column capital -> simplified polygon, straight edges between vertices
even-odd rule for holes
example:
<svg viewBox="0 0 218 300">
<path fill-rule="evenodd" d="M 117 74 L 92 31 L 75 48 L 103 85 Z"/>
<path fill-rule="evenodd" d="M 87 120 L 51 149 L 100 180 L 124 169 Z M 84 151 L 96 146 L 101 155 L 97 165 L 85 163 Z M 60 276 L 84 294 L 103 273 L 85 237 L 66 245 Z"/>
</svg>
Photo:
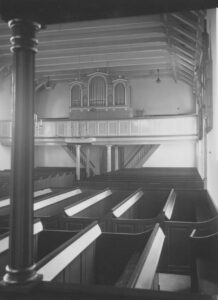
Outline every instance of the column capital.
<svg viewBox="0 0 218 300">
<path fill-rule="evenodd" d="M 35 38 L 35 34 L 41 27 L 40 23 L 32 22 L 20 19 L 13 19 L 8 22 L 8 25 L 12 32 L 12 36 L 10 39 L 10 41 L 12 45 L 10 49 L 13 52 L 21 48 L 32 51 L 37 52 L 37 48 L 36 47 L 39 41 Z"/>
</svg>

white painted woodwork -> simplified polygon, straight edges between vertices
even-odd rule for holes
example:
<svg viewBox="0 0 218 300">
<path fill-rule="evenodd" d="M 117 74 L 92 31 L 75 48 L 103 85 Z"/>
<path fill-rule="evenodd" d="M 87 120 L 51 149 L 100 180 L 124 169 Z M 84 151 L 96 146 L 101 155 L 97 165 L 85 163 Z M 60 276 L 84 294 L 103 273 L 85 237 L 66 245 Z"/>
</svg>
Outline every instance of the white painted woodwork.
<svg viewBox="0 0 218 300">
<path fill-rule="evenodd" d="M 37 197 L 51 193 L 53 191 L 49 188 L 45 188 L 47 189 L 39 190 L 34 192 L 34 197 Z M 3 207 L 10 205 L 10 200 L 8 197 L 7 199 L 1 200 L 0 203 L 0 208 Z"/>
<path fill-rule="evenodd" d="M 174 189 L 171 189 L 170 193 L 164 206 L 163 211 L 168 220 L 170 220 L 170 219 L 172 215 L 176 199 L 176 194 Z"/>
<path fill-rule="evenodd" d="M 72 216 L 87 208 L 104 199 L 112 194 L 112 191 L 109 189 L 106 190 L 94 196 L 82 201 L 83 202 L 76 203 L 65 209 L 65 213 L 66 215 L 71 217 Z"/>
<path fill-rule="evenodd" d="M 40 190 L 34 192 L 34 197 L 37 197 L 51 193 L 53 191 L 49 188 L 44 189 Z"/>
<path fill-rule="evenodd" d="M 155 234 L 155 236 L 151 235 L 144 250 L 145 256 L 146 257 L 141 256 L 144 261 L 143 265 L 140 259 L 138 263 L 142 265 L 140 272 L 138 274 L 137 279 L 134 285 L 134 288 L 147 289 L 151 289 L 153 284 L 153 280 L 158 266 L 159 260 L 161 254 L 162 248 L 164 242 L 165 236 L 160 226 Z M 155 231 L 154 229 L 153 234 Z"/>
<path fill-rule="evenodd" d="M 39 133 L 37 131 L 35 137 L 52 138 L 52 137 L 57 139 L 61 137 L 66 138 L 74 138 L 81 137 L 85 138 L 96 137 L 112 137 L 116 136 L 137 137 L 160 137 L 169 136 L 173 137 L 178 136 L 192 136 L 197 135 L 197 115 L 189 115 L 185 116 L 176 116 L 158 117 L 138 119 L 130 119 L 107 121 L 109 120 L 101 121 L 52 121 L 44 121 Z M 0 137 L 11 137 L 11 122 L 2 121 L 4 122 L 0 122 Z"/>
<path fill-rule="evenodd" d="M 117 205 L 119 206 L 113 211 L 113 215 L 117 218 L 119 218 L 121 216 L 131 207 L 143 196 L 143 191 L 140 191 L 131 196 L 126 199 L 123 200 L 125 201 L 122 201 L 121 205 Z"/>
<path fill-rule="evenodd" d="M 79 189 L 75 189 L 68 192 L 57 195 L 38 202 L 36 203 L 34 203 L 34 211 L 41 209 L 49 205 L 51 205 L 55 203 L 57 203 L 66 199 L 70 197 L 72 197 L 81 193 L 83 192 Z"/>
<path fill-rule="evenodd" d="M 101 230 L 98 224 L 97 224 L 77 239 L 74 241 L 62 251 L 59 253 L 52 259 L 42 267 L 37 272 L 43 275 L 43 281 L 50 281 L 54 278 L 66 267 L 93 242 L 101 235 Z"/>
</svg>

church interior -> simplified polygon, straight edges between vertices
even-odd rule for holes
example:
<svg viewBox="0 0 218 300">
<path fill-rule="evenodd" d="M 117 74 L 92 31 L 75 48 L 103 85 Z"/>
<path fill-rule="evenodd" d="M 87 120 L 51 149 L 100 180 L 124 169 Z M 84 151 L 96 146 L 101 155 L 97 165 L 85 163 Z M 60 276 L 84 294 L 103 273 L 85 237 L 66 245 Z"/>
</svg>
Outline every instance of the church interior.
<svg viewBox="0 0 218 300">
<path fill-rule="evenodd" d="M 98 300 L 184 299 L 213 300 L 218 296 L 218 107 L 218 6 L 216 1 L 158 0 L 154 1 L 130 0 L 103 1 L 49 0 L 0 0 L 0 230 L 0 299 L 11 300 L 61 299 Z"/>
</svg>

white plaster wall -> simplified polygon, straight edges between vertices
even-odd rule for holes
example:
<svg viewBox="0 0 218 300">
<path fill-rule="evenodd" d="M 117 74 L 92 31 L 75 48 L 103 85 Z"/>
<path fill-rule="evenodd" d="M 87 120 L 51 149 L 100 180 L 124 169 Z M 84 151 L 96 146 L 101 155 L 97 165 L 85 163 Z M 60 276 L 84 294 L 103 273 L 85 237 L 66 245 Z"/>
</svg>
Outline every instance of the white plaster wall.
<svg viewBox="0 0 218 300">
<path fill-rule="evenodd" d="M 0 145 L 0 170 L 10 169 L 11 167 L 11 148 L 7 146 L 5 146 L 1 144 Z"/>
<path fill-rule="evenodd" d="M 69 116 L 70 98 L 70 88 L 68 84 L 66 83 L 57 83 L 54 88 L 50 90 L 43 89 L 39 90 L 36 94 L 36 101 L 35 110 L 39 117 L 44 118 L 56 118 L 67 117 Z"/>
<path fill-rule="evenodd" d="M 35 149 L 35 167 L 75 167 L 75 163 L 64 149 L 60 146 L 36 146 Z"/>
<path fill-rule="evenodd" d="M 36 146 L 35 149 L 35 167 L 75 167 L 75 162 L 64 149 L 60 146 Z M 90 149 L 90 159 L 94 164 L 96 167 L 97 174 L 99 174 L 100 168 L 101 158 L 103 146 L 91 146 Z M 85 153 L 85 149 L 82 145 L 82 148 Z"/>
<path fill-rule="evenodd" d="M 150 115 L 171 114 L 190 114 L 195 113 L 195 101 L 194 101 L 191 89 L 188 85 L 180 81 L 176 82 L 170 78 L 165 77 L 161 79 L 161 83 L 157 84 L 154 78 L 139 79 L 131 80 L 130 82 L 132 93 L 131 105 L 134 110 L 144 110 L 145 115 L 152 114 Z M 68 84 L 64 83 L 58 83 L 54 89 L 48 90 L 43 89 L 36 93 L 36 111 L 39 117 L 50 118 L 67 117 L 69 116 L 70 96 L 70 88 Z"/>
<path fill-rule="evenodd" d="M 157 84 L 154 78 L 139 79 L 135 80 L 131 80 L 132 94 L 133 101 L 132 104 L 135 109 L 144 109 L 144 114 L 158 115 L 161 114 L 188 114 L 195 113 L 195 105 L 193 96 L 191 88 L 186 84 L 180 81 L 175 82 L 174 80 L 170 78 L 165 77 L 161 79 L 161 83 Z"/>
<path fill-rule="evenodd" d="M 11 76 L 9 76 L 5 78 L 0 80 L 0 120 L 6 120 L 11 119 L 11 111 L 12 107 L 11 98 Z"/>
<path fill-rule="evenodd" d="M 144 167 L 196 167 L 195 151 L 196 143 L 192 141 L 181 141 L 177 142 L 174 142 L 161 144 L 148 160 L 143 166 Z"/>
<path fill-rule="evenodd" d="M 213 114 L 214 112 L 213 119 L 214 121 L 213 126 L 213 130 L 208 134 L 207 139 L 208 143 L 207 150 L 207 186 L 208 192 L 213 200 L 216 206 L 218 207 L 218 102 L 218 87 L 217 89 L 218 81 L 218 60 L 217 56 L 218 50 L 218 9 L 211 9 L 213 10 L 208 10 L 207 14 L 208 24 L 208 28 L 211 38 L 212 53 L 213 65 Z"/>
</svg>

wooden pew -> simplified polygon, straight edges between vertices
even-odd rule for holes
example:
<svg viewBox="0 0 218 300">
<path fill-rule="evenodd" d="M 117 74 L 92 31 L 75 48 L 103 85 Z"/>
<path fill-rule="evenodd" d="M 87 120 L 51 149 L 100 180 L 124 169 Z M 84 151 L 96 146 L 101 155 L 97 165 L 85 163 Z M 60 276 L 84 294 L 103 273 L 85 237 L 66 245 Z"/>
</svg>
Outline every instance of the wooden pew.
<svg viewBox="0 0 218 300">
<path fill-rule="evenodd" d="M 133 206 L 140 200 L 144 193 L 143 192 L 141 188 L 131 194 L 121 202 L 114 207 L 112 208 L 111 212 L 114 217 L 118 218 L 122 216 L 125 213 L 126 218 L 133 218 L 135 214 L 135 209 L 133 209 Z"/>
<path fill-rule="evenodd" d="M 208 220 L 201 222 L 192 222 L 168 221 L 164 221 L 164 230 L 166 235 L 166 239 L 165 248 L 163 252 L 164 259 L 163 272 L 168 273 L 173 272 L 177 273 L 190 274 L 191 269 L 190 268 L 190 260 L 191 262 L 190 253 L 190 239 L 189 237 L 193 230 L 197 228 L 197 231 L 202 233 L 202 235 L 208 235 L 212 234 L 218 230 L 218 216 L 213 217 Z"/>
<path fill-rule="evenodd" d="M 48 195 L 48 194 L 52 193 L 52 189 L 48 188 L 40 190 L 37 191 L 34 191 L 34 198 L 36 198 L 44 195 Z M 0 208 L 5 207 L 10 205 L 10 199 L 8 198 L 3 198 L 5 199 L 0 199 Z"/>
<path fill-rule="evenodd" d="M 43 255 L 39 255 L 36 264 L 38 272 L 42 274 L 44 281 L 52 281 L 68 283 L 75 283 L 109 285 L 115 285 L 125 273 L 125 268 L 132 256 L 136 251 L 139 255 L 133 268 L 133 273 L 128 282 L 127 286 L 134 288 L 151 288 L 159 261 L 162 247 L 164 240 L 164 234 L 157 223 L 154 229 L 137 235 L 102 233 L 98 224 L 94 222 L 53 251 L 51 252 L 53 240 L 51 236 L 52 231 L 42 232 L 41 236 L 50 234 L 50 241 L 48 249 L 44 250 Z M 65 230 L 62 235 L 66 235 Z"/>
<path fill-rule="evenodd" d="M 177 197 L 176 198 L 176 203 L 171 219 L 172 221 L 193 222 L 200 222 L 205 221 L 217 215 L 216 209 L 213 203 L 208 194 L 205 190 L 200 191 L 192 190 L 176 190 Z"/>
<path fill-rule="evenodd" d="M 4 231 L 6 231 L 6 232 L 0 235 L 0 276 L 2 276 L 3 275 L 5 271 L 5 267 L 8 261 L 8 257 L 9 241 L 9 234 L 8 229 L 5 228 Z M 35 242 L 36 240 L 36 236 L 43 230 L 43 226 L 41 221 L 37 219 L 37 220 L 34 221 L 33 229 L 33 233 L 35 237 Z"/>
<path fill-rule="evenodd" d="M 130 287 L 149 288 L 152 286 L 147 282 L 153 282 L 153 278 L 157 268 L 164 239 L 164 235 L 158 225 L 152 230 L 139 234 L 130 235 L 126 234 L 113 234 L 107 233 L 103 234 L 98 224 L 95 222 L 80 232 L 64 231 L 42 231 L 37 234 L 37 239 L 35 245 L 35 259 L 38 272 L 43 275 L 43 280 L 70 283 L 98 284 L 115 285 L 125 270 L 126 265 L 135 252 L 140 253 L 134 267 L 134 276 L 131 276 L 130 281 L 134 279 L 134 284 Z M 2 272 L 4 272 L 5 265 L 7 264 L 7 257 L 2 253 L 7 253 L 7 246 L 0 255 Z M 142 275 L 148 267 L 149 271 L 146 280 L 142 280 Z"/>
<path fill-rule="evenodd" d="M 168 196 L 166 203 L 163 205 L 166 193 L 165 190 L 163 195 L 162 192 L 152 192 L 150 196 L 154 193 L 155 196 L 159 196 L 160 200 L 155 199 L 151 197 L 146 208 L 152 210 L 149 206 L 150 202 L 153 202 L 152 205 L 158 204 L 159 212 L 157 208 L 153 209 L 154 218 L 148 219 L 139 219 L 139 210 L 145 209 L 142 205 L 138 207 L 137 204 L 141 201 L 147 201 L 146 197 L 142 198 L 144 194 L 142 190 L 140 189 L 132 193 L 120 191 L 114 191 L 112 195 L 107 194 L 108 188 L 106 191 L 100 193 L 96 196 L 90 198 L 82 199 L 78 202 L 74 203 L 65 209 L 67 217 L 57 216 L 49 218 L 44 217 L 42 220 L 46 229 L 80 230 L 95 220 L 99 222 L 103 231 L 116 232 L 142 232 L 149 228 L 153 227 L 155 223 L 159 222 L 163 223 L 163 219 L 167 216 L 170 218 L 175 202 L 175 193 L 173 189 Z"/>
<path fill-rule="evenodd" d="M 79 198 L 73 198 L 78 195 L 82 194 L 82 190 L 78 188 L 74 188 L 76 189 L 65 191 L 64 193 L 60 192 L 59 193 L 49 197 L 45 196 L 36 200 L 34 203 L 33 207 L 34 211 L 34 216 L 37 217 L 42 215 L 46 215 L 49 213 L 53 212 L 53 214 L 57 214 L 58 213 L 63 209 L 65 205 L 69 205 L 71 203 L 75 200 L 75 201 Z M 2 227 L 8 227 L 9 225 L 9 213 L 10 211 L 9 206 L 5 206 L 0 209 L 0 216 L 1 214 L 0 225 Z"/>
<path fill-rule="evenodd" d="M 101 231 L 99 225 L 95 223 L 79 232 L 67 231 L 44 231 L 41 235 L 38 241 L 38 256 L 36 260 L 36 267 L 39 273 L 43 275 L 43 281 L 50 281 L 70 283 L 78 281 L 75 279 L 80 275 L 82 271 L 79 266 L 77 262 L 80 262 L 80 258 L 81 254 L 85 249 L 89 248 L 89 245 L 94 243 L 98 236 L 101 235 Z M 87 252 L 86 259 L 86 267 L 88 268 L 92 266 L 90 264 L 92 256 Z M 50 244 L 45 246 L 45 242 L 49 236 Z M 77 259 L 76 263 L 73 261 Z"/>
<path fill-rule="evenodd" d="M 170 220 L 173 213 L 174 208 L 176 200 L 176 194 L 174 189 L 171 189 L 170 193 L 163 209 L 163 213 L 166 219 L 169 220 Z"/>
<path fill-rule="evenodd" d="M 61 223 L 62 228 L 66 229 L 75 229 L 84 228 L 86 224 L 89 224 L 95 220 L 98 221 L 103 231 L 108 231 L 108 223 L 110 219 L 110 209 L 119 202 L 126 198 L 130 193 L 127 191 L 116 191 L 106 190 L 106 195 L 102 194 L 102 199 L 98 199 L 94 200 L 94 198 L 85 200 L 85 202 L 81 202 L 74 204 L 76 205 L 71 206 L 73 210 L 70 209 L 68 213 L 68 208 L 65 209 L 65 212 L 68 217 L 62 218 Z M 83 211 L 81 204 L 83 205 Z M 75 211 L 79 209 L 81 211 Z"/>
<path fill-rule="evenodd" d="M 153 289 L 158 289 L 158 282 L 155 282 L 156 277 L 155 277 L 160 259 L 161 254 L 165 238 L 165 236 L 162 230 L 158 224 L 156 224 L 154 229 L 147 243 L 145 248 L 142 253 L 136 265 L 133 270 L 131 270 L 134 264 L 131 260 L 131 266 L 130 271 L 127 267 L 128 272 L 125 269 L 123 278 L 119 280 L 119 284 L 116 286 L 123 286 L 123 282 L 125 282 L 125 285 L 130 288 Z M 125 278 L 129 276 L 129 279 Z"/>
<path fill-rule="evenodd" d="M 98 220 L 103 231 L 111 231 L 111 221 L 112 213 L 117 207 L 117 214 L 123 212 L 132 206 L 142 197 L 143 193 L 141 189 L 134 192 L 126 191 L 113 191 L 113 193 L 108 194 L 108 188 L 103 192 L 96 195 L 99 197 L 88 197 L 77 202 L 65 209 L 66 217 L 59 216 L 59 223 L 54 221 L 49 223 L 49 227 L 47 224 L 49 222 L 49 218 L 45 219 L 45 218 L 42 219 L 45 227 L 49 229 L 78 230 L 83 228 L 94 221 L 94 220 Z M 153 222 L 150 227 L 154 226 Z M 125 208 L 122 208 L 124 204 Z M 120 203 L 116 205 L 119 201 Z"/>
<path fill-rule="evenodd" d="M 203 189 L 203 182 L 198 173 L 196 169 L 194 170 L 185 170 L 185 171 L 180 168 L 142 168 L 140 169 L 127 169 L 119 170 L 115 172 L 111 172 L 100 175 L 95 176 L 89 180 L 92 182 L 111 183 L 109 186 L 113 187 L 118 185 L 122 186 L 123 182 L 126 186 L 130 185 L 135 186 L 142 186 L 148 188 L 159 188 L 163 189 L 165 188 L 169 189 L 173 187 L 174 188 L 179 188 L 186 189 L 188 188 Z"/>
<path fill-rule="evenodd" d="M 190 236 L 191 249 L 192 265 L 191 275 L 192 290 L 195 292 L 207 294 L 212 295 L 218 295 L 218 254 L 217 256 L 218 250 L 218 230 L 212 234 L 206 235 L 202 235 L 202 231 L 194 229 Z"/>
<path fill-rule="evenodd" d="M 48 206 L 56 204 L 62 202 L 62 203 L 66 201 L 67 199 L 71 199 L 73 197 L 82 193 L 81 189 L 77 188 L 74 189 L 51 197 L 49 197 L 41 201 L 34 203 L 34 212 L 39 211 L 44 208 L 48 208 Z"/>
<path fill-rule="evenodd" d="M 63 167 L 38 167 L 34 169 L 34 184 L 35 188 L 39 189 L 49 187 L 71 187 L 75 180 L 75 168 Z M 81 172 L 81 177 L 84 178 L 84 171 L 82 167 Z"/>
<path fill-rule="evenodd" d="M 83 199 L 65 208 L 65 214 L 70 217 L 77 215 L 80 213 L 82 214 L 84 210 L 89 208 L 95 204 L 98 203 L 107 197 L 113 194 L 111 190 L 107 188 L 107 189 L 91 197 L 87 197 L 86 199 Z"/>
<path fill-rule="evenodd" d="M 112 213 L 111 224 L 110 229 L 114 232 L 141 232 L 153 226 L 157 222 L 163 224 L 166 219 L 171 217 L 175 204 L 176 195 L 174 189 L 172 189 L 169 194 L 165 191 L 146 191 L 142 192 L 141 190 L 136 191 L 131 198 L 127 200 L 127 202 L 124 201 L 113 208 Z"/>
<path fill-rule="evenodd" d="M 112 191 L 108 189 L 102 190 L 92 191 L 92 193 L 81 194 L 79 198 L 75 201 L 69 205 L 65 206 L 61 212 L 54 214 L 51 211 L 46 213 L 48 215 L 42 214 L 44 215 L 38 215 L 47 229 L 75 230 L 80 230 L 88 225 L 93 222 L 93 220 L 99 219 L 98 215 L 100 215 L 102 211 L 106 210 L 108 205 L 113 205 L 113 200 L 114 199 L 110 198 L 112 204 L 110 202 L 108 198 L 112 195 Z M 104 201 L 108 199 L 108 202 Z"/>
</svg>

